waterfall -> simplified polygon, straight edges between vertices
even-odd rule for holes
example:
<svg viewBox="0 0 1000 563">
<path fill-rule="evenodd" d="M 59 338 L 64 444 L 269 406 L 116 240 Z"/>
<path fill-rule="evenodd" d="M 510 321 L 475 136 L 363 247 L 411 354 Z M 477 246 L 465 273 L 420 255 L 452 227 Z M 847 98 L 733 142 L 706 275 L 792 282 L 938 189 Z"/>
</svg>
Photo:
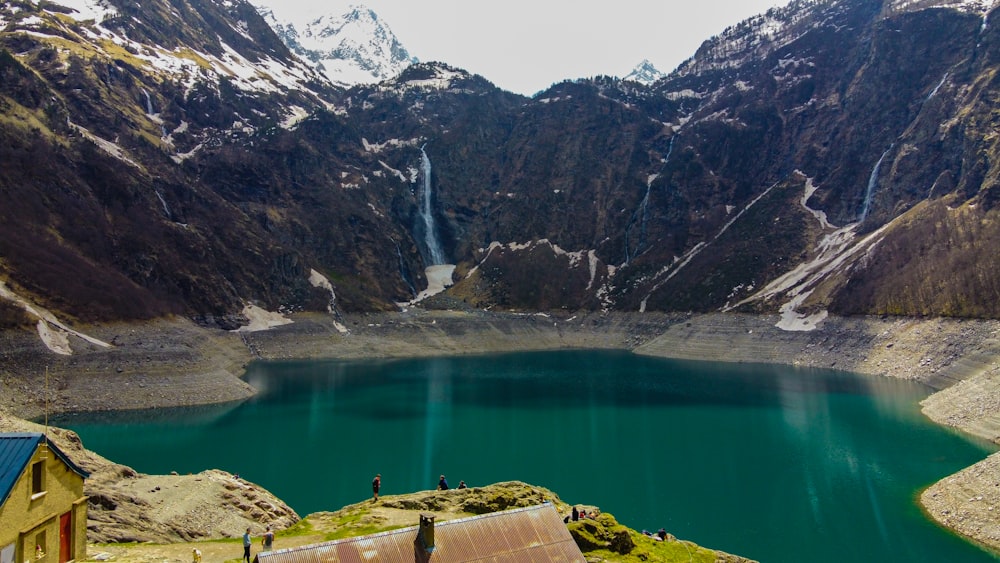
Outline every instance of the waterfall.
<svg viewBox="0 0 1000 563">
<path fill-rule="evenodd" d="M 420 147 L 421 153 L 421 167 L 423 178 L 423 190 L 421 204 L 419 208 L 419 214 L 422 219 L 425 232 L 425 242 L 428 252 L 429 265 L 440 265 L 446 263 L 443 250 L 438 239 L 432 206 L 432 188 L 431 175 L 432 167 L 431 162 L 424 149 L 425 145 Z"/>
<path fill-rule="evenodd" d="M 946 72 L 940 81 L 933 89 L 925 99 L 925 102 L 930 100 L 937 94 L 939 90 L 944 84 L 949 75 L 950 74 Z"/>
<path fill-rule="evenodd" d="M 147 90 L 143 89 L 142 90 L 146 100 L 146 113 L 149 115 L 154 115 L 153 107 L 150 95 Z"/>
<path fill-rule="evenodd" d="M 648 214 L 648 207 L 650 196 L 652 183 L 659 177 L 659 174 L 652 174 L 647 179 L 647 188 L 638 208 L 632 217 L 629 223 L 626 227 L 624 235 L 625 241 L 625 264 L 628 264 L 632 257 L 630 246 L 630 233 L 633 226 L 638 221 L 640 229 L 638 242 L 636 246 L 636 255 L 640 252 L 645 245 L 646 229 Z M 670 139 L 667 153 L 662 162 L 661 170 L 667 166 L 674 147 L 675 136 Z"/>
<path fill-rule="evenodd" d="M 858 222 L 863 222 L 867 217 L 869 213 L 871 203 L 878 180 L 880 169 L 884 159 L 892 149 L 894 145 L 891 145 L 881 156 L 875 165 L 872 171 L 869 179 L 865 196 L 860 216 Z"/>
<path fill-rule="evenodd" d="M 159 200 L 162 206 L 164 212 L 168 220 L 173 220 L 171 211 L 165 199 L 160 191 L 156 188 L 154 188 L 154 192 Z"/>
</svg>

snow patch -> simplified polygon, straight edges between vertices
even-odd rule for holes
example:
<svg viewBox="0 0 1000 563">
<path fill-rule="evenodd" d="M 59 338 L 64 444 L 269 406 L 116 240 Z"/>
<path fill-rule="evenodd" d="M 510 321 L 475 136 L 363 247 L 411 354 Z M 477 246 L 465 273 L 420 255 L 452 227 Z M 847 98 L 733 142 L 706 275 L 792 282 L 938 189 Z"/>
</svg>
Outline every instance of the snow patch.
<svg viewBox="0 0 1000 563">
<path fill-rule="evenodd" d="M 387 148 L 414 147 L 418 145 L 419 141 L 416 139 L 407 140 L 393 139 L 389 139 L 382 143 L 372 143 L 363 137 L 362 140 L 363 147 L 366 152 L 381 153 Z"/>
<path fill-rule="evenodd" d="M 115 8 L 106 1 L 100 0 L 58 0 L 54 3 L 71 9 L 74 13 L 68 14 L 74 19 L 81 22 L 91 20 L 98 23 L 109 17 L 117 15 Z"/>
<path fill-rule="evenodd" d="M 31 316 L 38 319 L 37 330 L 40 338 L 47 348 L 53 352 L 62 355 L 72 355 L 72 350 L 69 343 L 68 335 L 72 335 L 82 339 L 94 345 L 104 348 L 113 348 L 111 344 L 71 329 L 56 318 L 53 313 L 16 294 L 6 286 L 5 282 L 0 281 L 0 298 L 10 301 L 21 308 Z"/>
<path fill-rule="evenodd" d="M 818 220 L 824 229 L 830 229 L 835 228 L 828 220 L 826 213 L 822 211 L 813 209 L 808 206 L 808 201 L 817 189 L 818 187 L 813 182 L 813 178 L 808 178 L 807 177 L 803 196 L 800 201 L 801 206 Z"/>
<path fill-rule="evenodd" d="M 305 109 L 297 105 L 293 105 L 289 108 L 290 114 L 280 125 L 282 129 L 289 130 L 294 130 L 298 125 L 300 123 L 309 116 L 309 112 Z"/>
<path fill-rule="evenodd" d="M 113 157 L 135 168 L 141 168 L 141 166 L 126 155 L 125 150 L 114 142 L 105 140 L 95 135 L 85 128 L 75 124 L 67 119 L 67 124 L 73 129 L 80 133 L 84 137 L 97 145 L 102 150 Z"/>
<path fill-rule="evenodd" d="M 329 291 L 330 295 L 330 300 L 328 306 L 328 312 L 332 314 L 336 314 L 336 295 L 332 284 L 329 279 L 314 269 L 310 269 L 309 281 L 312 286 Z M 342 334 L 347 334 L 349 331 L 346 326 L 334 319 L 334 327 Z"/>
<path fill-rule="evenodd" d="M 255 332 L 267 330 L 279 326 L 291 324 L 293 321 L 276 312 L 271 312 L 252 304 L 246 304 L 241 313 L 249 319 L 249 324 L 236 329 L 234 332 Z"/>
<path fill-rule="evenodd" d="M 452 277 L 456 266 L 452 264 L 431 265 L 425 269 L 425 275 L 428 281 L 428 286 L 425 290 L 420 292 L 414 299 L 407 303 L 397 305 L 403 306 L 415 304 L 434 295 L 441 293 L 448 287 L 453 285 Z"/>
</svg>

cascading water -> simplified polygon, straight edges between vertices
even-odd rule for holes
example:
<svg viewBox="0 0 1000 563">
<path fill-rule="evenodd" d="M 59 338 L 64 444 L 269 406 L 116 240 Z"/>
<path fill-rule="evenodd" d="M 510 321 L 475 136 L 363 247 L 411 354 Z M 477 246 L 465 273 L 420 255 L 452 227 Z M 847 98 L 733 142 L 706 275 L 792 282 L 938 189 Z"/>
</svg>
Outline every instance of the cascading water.
<svg viewBox="0 0 1000 563">
<path fill-rule="evenodd" d="M 455 264 L 447 264 L 444 252 L 439 241 L 432 206 L 432 183 L 431 179 L 432 167 L 431 162 L 423 145 L 421 149 L 421 170 L 423 178 L 421 201 L 418 210 L 420 221 L 415 230 L 417 238 L 423 230 L 423 237 L 426 248 L 425 265 L 425 274 L 428 284 L 427 289 L 419 293 L 410 303 L 415 303 L 441 292 L 453 284 L 452 276 L 455 268 Z"/>
<path fill-rule="evenodd" d="M 159 200 L 166 217 L 169 220 L 173 220 L 172 214 L 170 209 L 163 195 L 158 189 L 154 188 L 154 192 Z"/>
<path fill-rule="evenodd" d="M 144 94 L 146 102 L 146 114 L 154 123 L 158 123 L 160 126 L 162 139 L 167 137 L 167 131 L 162 121 L 157 113 L 155 112 L 151 97 L 148 91 L 144 88 L 140 91 Z"/>
<path fill-rule="evenodd" d="M 447 263 L 438 237 L 432 206 L 432 184 L 431 180 L 432 164 L 422 145 L 421 147 L 421 165 L 423 180 L 421 204 L 419 208 L 419 214 L 423 222 L 425 243 L 428 251 L 429 265 L 439 265 Z"/>
<path fill-rule="evenodd" d="M 640 203 L 639 207 L 633 215 L 624 233 L 625 243 L 625 265 L 629 262 L 633 256 L 631 249 L 630 236 L 632 227 L 638 222 L 640 228 L 638 241 L 635 254 L 639 253 L 645 245 L 646 228 L 648 215 L 648 208 L 652 183 L 659 177 L 659 174 L 652 174 L 647 180 L 647 188 L 644 196 Z M 673 150 L 674 142 L 677 136 L 673 136 L 670 140 L 667 153 L 662 162 L 661 171 L 668 163 Z"/>
<path fill-rule="evenodd" d="M 146 103 L 146 113 L 149 115 L 154 115 L 153 107 L 150 95 L 148 91 L 144 89 L 141 89 L 145 97 Z"/>
<path fill-rule="evenodd" d="M 883 153 L 871 172 L 860 216 L 858 222 L 863 222 L 867 217 L 869 213 L 872 200 L 878 180 L 881 166 L 884 159 L 892 149 L 894 145 L 890 145 L 890 147 Z"/>
<path fill-rule="evenodd" d="M 950 74 L 946 72 L 940 81 L 932 90 L 924 100 L 925 103 L 935 97 L 942 86 L 943 86 L 949 75 Z"/>
</svg>

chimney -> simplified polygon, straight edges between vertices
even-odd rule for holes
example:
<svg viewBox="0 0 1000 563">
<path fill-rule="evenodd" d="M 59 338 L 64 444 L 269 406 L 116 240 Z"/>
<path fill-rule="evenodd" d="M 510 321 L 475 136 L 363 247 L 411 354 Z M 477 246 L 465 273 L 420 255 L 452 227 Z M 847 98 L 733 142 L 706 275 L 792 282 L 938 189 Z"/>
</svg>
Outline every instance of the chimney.
<svg viewBox="0 0 1000 563">
<path fill-rule="evenodd" d="M 419 520 L 419 536 L 422 542 L 424 548 L 429 555 L 435 551 L 434 526 L 435 516 L 430 514 L 422 513 Z"/>
</svg>

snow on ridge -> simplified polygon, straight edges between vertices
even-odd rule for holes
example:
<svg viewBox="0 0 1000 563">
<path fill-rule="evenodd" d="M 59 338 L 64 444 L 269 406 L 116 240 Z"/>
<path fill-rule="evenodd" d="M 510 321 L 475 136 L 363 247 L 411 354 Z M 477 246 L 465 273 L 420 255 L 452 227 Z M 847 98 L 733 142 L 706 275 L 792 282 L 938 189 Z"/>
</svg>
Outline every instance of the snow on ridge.
<svg viewBox="0 0 1000 563">
<path fill-rule="evenodd" d="M 104 0 L 55 0 L 54 3 L 67 8 L 71 9 L 70 17 L 78 21 L 83 22 L 90 20 L 98 23 L 109 17 L 117 16 L 117 10 Z M 32 3 L 38 5 L 40 2 L 32 0 Z"/>
<path fill-rule="evenodd" d="M 396 76 L 415 60 L 400 43 L 384 20 L 380 19 L 373 11 L 362 5 L 350 5 L 343 14 L 336 15 L 317 5 L 302 12 L 287 7 L 277 0 L 253 0 L 255 8 L 291 50 L 334 84 L 348 87 L 358 84 L 374 84 Z"/>
<path fill-rule="evenodd" d="M 80 22 L 93 22 L 93 25 L 82 26 L 81 31 L 93 48 L 112 58 L 100 45 L 99 40 L 108 40 L 119 46 L 127 49 L 136 57 L 155 69 L 179 76 L 186 76 L 189 89 L 195 79 L 203 74 L 201 64 L 207 64 L 215 74 L 233 79 L 233 84 L 241 90 L 272 93 L 283 90 L 294 91 L 308 91 L 307 83 L 313 78 L 314 71 L 300 63 L 289 65 L 268 57 L 255 62 L 249 60 L 226 43 L 222 41 L 223 54 L 219 57 L 190 48 L 184 47 L 171 51 L 159 46 L 141 43 L 101 26 L 102 20 L 119 15 L 105 0 L 58 0 L 56 3 L 69 9 L 69 16 Z M 51 34 L 46 34 L 42 28 L 32 29 L 43 24 L 63 26 L 56 17 L 44 19 L 39 17 L 25 18 L 17 23 L 19 28 L 32 35 L 48 38 Z M 64 13 L 47 8 L 49 14 Z M 236 29 L 246 36 L 245 29 Z"/>
<path fill-rule="evenodd" d="M 377 154 L 381 153 L 387 148 L 414 147 L 418 146 L 422 141 L 418 139 L 400 140 L 402 139 L 389 139 L 381 143 L 371 143 L 368 139 L 363 137 L 362 140 L 363 147 L 365 151 Z"/>
<path fill-rule="evenodd" d="M 429 78 L 409 80 L 404 83 L 404 86 L 415 89 L 434 90 L 445 90 L 450 88 L 453 80 L 459 79 L 466 76 L 465 72 L 439 68 L 435 68 L 435 75 Z"/>
<path fill-rule="evenodd" d="M 959 10 L 964 12 L 985 15 L 997 4 L 997 0 L 891 0 L 887 8 L 887 12 L 899 12 L 935 8 L 950 8 Z"/>
</svg>

